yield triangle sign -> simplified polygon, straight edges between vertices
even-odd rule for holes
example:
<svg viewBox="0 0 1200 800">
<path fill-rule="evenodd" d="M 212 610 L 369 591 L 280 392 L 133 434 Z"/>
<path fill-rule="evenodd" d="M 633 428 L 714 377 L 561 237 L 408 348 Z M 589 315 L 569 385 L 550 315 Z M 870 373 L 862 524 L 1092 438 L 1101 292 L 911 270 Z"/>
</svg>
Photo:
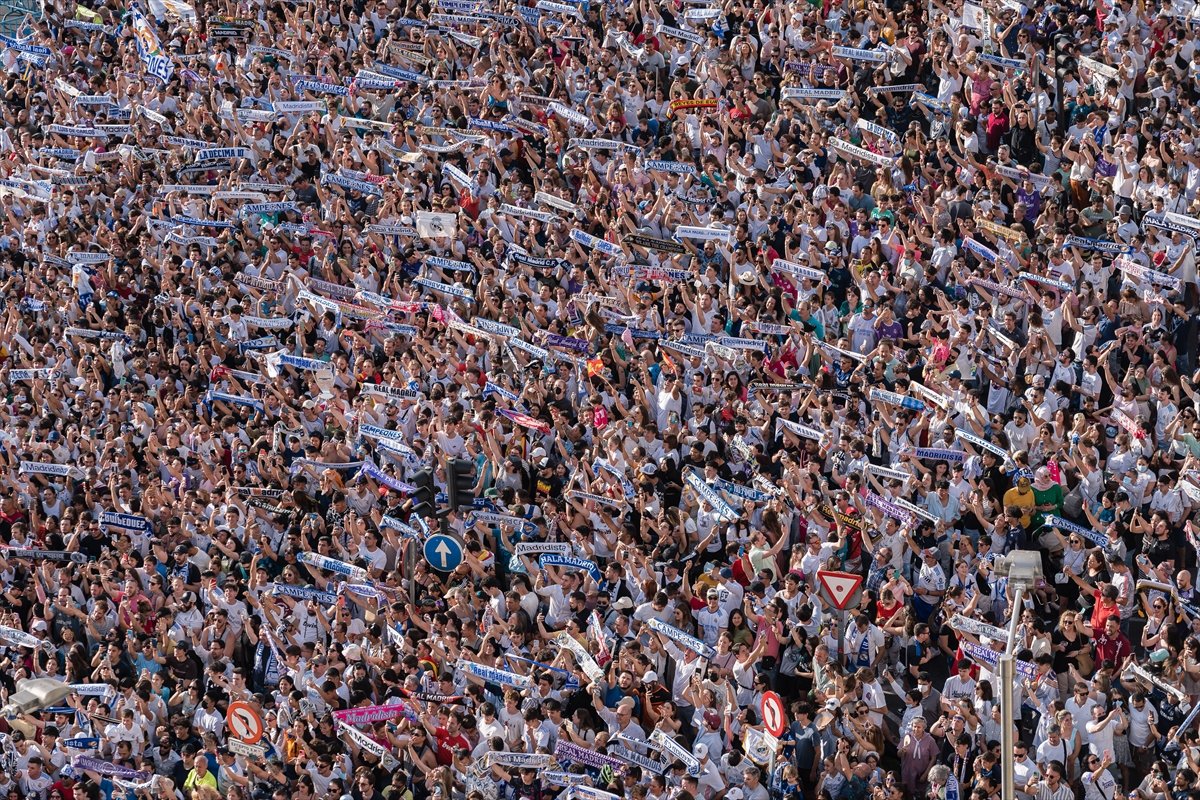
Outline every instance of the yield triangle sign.
<svg viewBox="0 0 1200 800">
<path fill-rule="evenodd" d="M 817 578 L 828 599 L 837 610 L 845 610 L 850 606 L 857 603 L 861 596 L 862 576 L 843 572 L 822 570 L 817 572 Z"/>
</svg>

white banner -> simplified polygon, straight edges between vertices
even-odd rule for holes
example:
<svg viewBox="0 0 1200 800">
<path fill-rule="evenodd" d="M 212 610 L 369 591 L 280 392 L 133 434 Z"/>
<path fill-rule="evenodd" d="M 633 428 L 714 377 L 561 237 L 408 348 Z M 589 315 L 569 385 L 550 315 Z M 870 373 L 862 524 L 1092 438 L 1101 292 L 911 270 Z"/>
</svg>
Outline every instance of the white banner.
<svg viewBox="0 0 1200 800">
<path fill-rule="evenodd" d="M 703 658 L 710 659 L 716 654 L 715 649 L 703 641 L 654 617 L 650 617 L 646 624 L 653 630 L 665 636 L 684 648 L 695 652 Z"/>
<path fill-rule="evenodd" d="M 713 240 L 728 245 L 731 240 L 732 231 L 724 228 L 717 228 L 693 226 L 678 226 L 673 233 L 677 239 Z"/>
<path fill-rule="evenodd" d="M 604 676 L 604 672 L 586 649 L 566 631 L 560 631 L 555 636 L 553 641 L 561 647 L 572 653 L 577 663 L 591 681 L 596 682 L 601 680 Z"/>
<path fill-rule="evenodd" d="M 847 97 L 847 91 L 842 89 L 820 88 L 786 87 L 781 90 L 781 99 L 797 101 L 806 100 L 827 100 L 833 102 L 839 102 Z"/>
<path fill-rule="evenodd" d="M 978 637 L 986 637 L 1006 644 L 1008 640 L 1008 632 L 999 627 L 958 614 L 954 614 L 949 622 L 950 627 L 957 631 L 969 633 Z"/>
<path fill-rule="evenodd" d="M 341 735 L 348 738 L 361 750 L 371 753 L 379 759 L 384 770 L 393 771 L 400 766 L 399 761 L 392 755 L 391 751 L 365 734 L 339 720 L 335 721 Z"/>
<path fill-rule="evenodd" d="M 649 737 L 650 741 L 660 746 L 663 751 L 673 756 L 685 765 L 689 775 L 696 776 L 700 775 L 700 766 L 699 762 L 692 753 L 681 745 L 673 738 L 665 734 L 663 730 L 656 728 Z M 651 622 L 658 621 L 652 618 Z"/>
<path fill-rule="evenodd" d="M 717 491 L 706 483 L 701 473 L 692 467 L 685 476 L 685 483 L 697 493 L 701 499 L 708 503 L 719 516 L 726 521 L 731 522 L 738 520 L 741 515 L 721 497 Z"/>
<path fill-rule="evenodd" d="M 781 418 L 777 420 L 777 435 L 779 426 L 780 427 L 800 437 L 819 441 L 826 435 L 823 431 L 817 428 Z"/>
<path fill-rule="evenodd" d="M 552 553 L 565 556 L 572 556 L 572 549 L 570 544 L 565 542 L 523 542 L 515 544 L 514 551 L 516 556 L 537 555 L 547 553 Z"/>
<path fill-rule="evenodd" d="M 549 206 L 568 213 L 575 213 L 579 211 L 580 207 L 573 203 L 543 191 L 539 191 L 534 196 L 534 201 Z"/>
<path fill-rule="evenodd" d="M 894 164 L 894 158 L 884 156 L 832 136 L 829 140 L 829 145 L 843 155 L 872 163 L 890 167 Z"/>
</svg>

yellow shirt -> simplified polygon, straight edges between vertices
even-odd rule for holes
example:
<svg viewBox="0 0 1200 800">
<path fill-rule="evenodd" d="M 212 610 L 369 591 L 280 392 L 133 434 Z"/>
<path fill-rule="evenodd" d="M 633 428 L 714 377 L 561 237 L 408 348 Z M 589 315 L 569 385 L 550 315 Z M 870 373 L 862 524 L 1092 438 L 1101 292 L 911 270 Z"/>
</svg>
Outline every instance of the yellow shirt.
<svg viewBox="0 0 1200 800">
<path fill-rule="evenodd" d="M 1032 487 L 1023 492 L 1019 488 L 1014 486 L 1003 495 L 1003 504 L 1005 508 L 1014 507 L 1020 509 L 1022 514 L 1021 525 L 1027 528 L 1030 524 L 1032 514 L 1036 507 L 1035 497 Z"/>
<path fill-rule="evenodd" d="M 206 771 L 203 776 L 199 776 L 194 768 L 188 774 L 185 780 L 184 787 L 185 791 L 193 789 L 198 785 L 205 786 L 217 790 L 217 780 L 215 774 L 210 770 Z M 196 758 L 205 758 L 204 754 L 198 754 Z"/>
</svg>

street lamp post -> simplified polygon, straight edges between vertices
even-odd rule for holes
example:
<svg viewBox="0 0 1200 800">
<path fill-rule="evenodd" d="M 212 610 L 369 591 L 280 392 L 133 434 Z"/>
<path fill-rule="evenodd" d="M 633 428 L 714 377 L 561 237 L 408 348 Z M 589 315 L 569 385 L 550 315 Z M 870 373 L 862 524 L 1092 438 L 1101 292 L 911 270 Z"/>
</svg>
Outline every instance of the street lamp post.
<svg viewBox="0 0 1200 800">
<path fill-rule="evenodd" d="M 1008 637 L 1004 653 L 999 660 L 999 672 L 1001 687 L 1001 720 L 1002 800 L 1015 800 L 1014 717 L 1016 636 L 1021 607 L 1026 593 L 1042 576 L 1041 556 L 1033 551 L 1016 551 L 1007 556 L 996 559 L 995 566 L 996 573 L 1007 578 L 1013 589 L 1013 604 Z"/>
</svg>

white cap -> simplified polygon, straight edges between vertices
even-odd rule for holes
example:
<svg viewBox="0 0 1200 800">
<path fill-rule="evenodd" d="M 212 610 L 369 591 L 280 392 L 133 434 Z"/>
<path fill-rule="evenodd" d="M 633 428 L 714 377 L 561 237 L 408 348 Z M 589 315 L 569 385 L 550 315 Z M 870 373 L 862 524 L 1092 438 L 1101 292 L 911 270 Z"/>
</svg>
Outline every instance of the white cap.
<svg viewBox="0 0 1200 800">
<path fill-rule="evenodd" d="M 704 743 L 698 743 L 694 748 L 694 754 L 696 758 L 702 760 L 708 756 L 708 746 Z"/>
</svg>

